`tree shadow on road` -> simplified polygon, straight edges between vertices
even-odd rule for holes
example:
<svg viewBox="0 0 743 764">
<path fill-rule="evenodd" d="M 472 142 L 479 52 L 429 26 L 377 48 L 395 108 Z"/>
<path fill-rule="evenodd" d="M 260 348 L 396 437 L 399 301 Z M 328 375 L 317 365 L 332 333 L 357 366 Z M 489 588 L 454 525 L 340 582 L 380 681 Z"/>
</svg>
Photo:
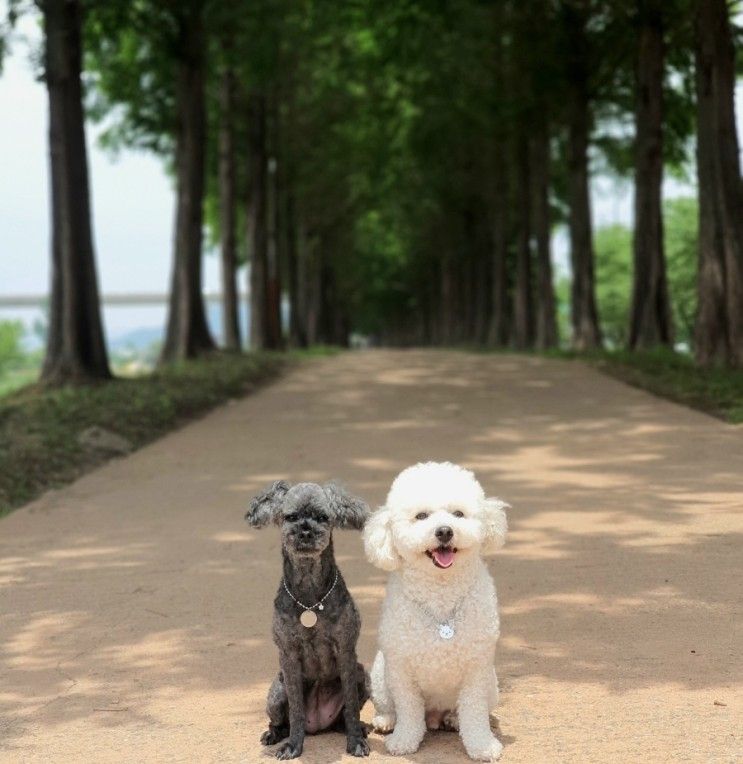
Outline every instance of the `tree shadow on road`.
<svg viewBox="0 0 743 764">
<path fill-rule="evenodd" d="M 12 537 L 15 515 L 3 521 L 8 533 L 0 545 L 0 747 L 22 753 L 35 729 L 72 729 L 78 721 L 135 735 L 164 726 L 173 737 L 218 735 L 226 723 L 251 751 L 264 720 L 262 697 L 278 662 L 269 638 L 273 593 L 281 573 L 277 533 L 243 528 L 242 514 L 248 498 L 272 478 L 323 479 L 338 477 L 373 503 L 381 503 L 396 471 L 418 460 L 449 459 L 473 468 L 487 490 L 510 501 L 510 535 L 506 548 L 489 562 L 500 592 L 502 633 L 497 662 L 505 695 L 531 680 L 595 685 L 612 695 L 661 686 L 707 690 L 720 698 L 741 679 L 740 656 L 734 645 L 736 617 L 740 619 L 743 548 L 743 454 L 741 430 L 652 398 L 588 370 L 578 375 L 567 364 L 537 359 L 399 352 L 397 366 L 372 354 L 361 361 L 320 362 L 257 396 L 239 415 L 226 408 L 215 413 L 218 436 L 199 433 L 197 424 L 179 433 L 180 453 L 164 456 L 165 444 L 155 444 L 130 458 L 140 466 L 140 482 L 133 483 L 124 464 L 113 464 L 66 491 L 35 504 L 35 531 Z M 385 575 L 363 561 L 358 535 L 339 534 L 336 554 L 365 619 L 359 654 L 368 665 L 373 656 Z M 427 761 L 433 746 L 451 761 L 465 760 L 456 737 L 438 736 L 409 761 Z M 200 708 L 190 729 L 167 709 L 185 698 Z M 276 415 L 260 417 L 260 401 L 270 393 Z M 145 502 L 147 518 L 129 522 L 128 509 Z M 154 454 L 160 466 L 142 478 Z M 60 517 L 66 531 L 57 537 L 53 525 Z M 524 385 L 524 363 L 531 371 Z"/>
</svg>

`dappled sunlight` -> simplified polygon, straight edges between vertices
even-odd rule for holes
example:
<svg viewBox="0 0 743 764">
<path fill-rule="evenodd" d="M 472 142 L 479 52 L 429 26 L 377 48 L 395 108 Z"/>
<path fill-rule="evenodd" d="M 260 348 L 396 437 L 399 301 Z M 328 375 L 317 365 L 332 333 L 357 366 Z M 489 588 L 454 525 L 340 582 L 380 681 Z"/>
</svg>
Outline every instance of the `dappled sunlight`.
<svg viewBox="0 0 743 764">
<path fill-rule="evenodd" d="M 233 532 L 223 532 L 212 535 L 211 539 L 218 542 L 230 544 L 233 543 L 242 543 L 252 541 L 255 537 L 254 533 L 241 532 L 243 533 Z"/>
<path fill-rule="evenodd" d="M 434 352 L 386 351 L 326 358 L 303 367 L 258 396 L 226 408 L 2 520 L 0 543 L 0 720 L 0 748 L 24 750 L 36 740 L 63 734 L 91 740 L 104 733 L 122 747 L 132 734 L 184 735 L 195 729 L 244 741 L 246 755 L 263 756 L 255 744 L 264 721 L 265 692 L 279 664 L 271 633 L 272 604 L 281 576 L 280 534 L 274 527 L 254 531 L 242 520 L 251 496 L 275 479 L 324 481 L 336 478 L 375 506 L 381 504 L 397 471 L 413 462 L 432 459 L 457 461 L 475 470 L 487 493 L 508 500 L 510 534 L 505 548 L 487 559 L 498 588 L 502 622 L 497 664 L 503 692 L 498 721 L 504 737 L 535 727 L 542 734 L 579 716 L 581 707 L 622 707 L 638 723 L 664 698 L 684 697 L 707 728 L 723 734 L 739 691 L 733 665 L 743 537 L 743 448 L 727 427 L 699 414 L 661 403 L 577 365 L 539 359 Z M 335 533 L 336 558 L 363 617 L 358 656 L 370 666 L 387 574 L 367 564 L 358 532 Z M 432 736 L 409 761 L 466 761 L 455 738 Z M 326 761 L 327 744 L 317 740 L 302 761 Z M 381 751 L 381 738 L 371 737 L 372 751 Z M 521 384 L 533 372 L 540 385 Z M 337 395 L 346 388 L 360 391 L 358 396 Z"/>
</svg>

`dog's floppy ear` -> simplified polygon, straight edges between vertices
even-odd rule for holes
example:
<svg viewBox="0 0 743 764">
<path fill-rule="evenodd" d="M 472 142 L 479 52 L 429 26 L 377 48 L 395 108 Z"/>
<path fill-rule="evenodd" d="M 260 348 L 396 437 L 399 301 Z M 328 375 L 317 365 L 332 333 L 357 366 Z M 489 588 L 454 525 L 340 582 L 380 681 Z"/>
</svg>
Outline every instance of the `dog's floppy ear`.
<svg viewBox="0 0 743 764">
<path fill-rule="evenodd" d="M 350 528 L 358 530 L 362 529 L 369 515 L 369 507 L 364 501 L 350 494 L 335 483 L 328 483 L 323 486 L 323 490 L 326 496 L 333 515 L 333 524 L 337 527 L 346 529 Z"/>
<path fill-rule="evenodd" d="M 398 568 L 402 561 L 400 557 L 395 550 L 390 526 L 391 522 L 391 510 L 385 506 L 370 515 L 363 532 L 363 539 L 366 556 L 371 563 L 384 570 L 392 571 Z"/>
<path fill-rule="evenodd" d="M 507 532 L 507 520 L 505 509 L 510 509 L 510 505 L 500 499 L 492 497 L 481 500 L 481 508 L 485 533 L 483 547 L 484 552 L 492 552 L 500 548 L 504 545 Z"/>
<path fill-rule="evenodd" d="M 275 482 L 269 487 L 252 499 L 250 503 L 250 507 L 244 518 L 253 526 L 259 528 L 264 526 L 270 522 L 278 522 L 280 509 L 282 505 L 284 497 L 290 488 L 290 484 L 284 480 L 280 480 Z"/>
</svg>

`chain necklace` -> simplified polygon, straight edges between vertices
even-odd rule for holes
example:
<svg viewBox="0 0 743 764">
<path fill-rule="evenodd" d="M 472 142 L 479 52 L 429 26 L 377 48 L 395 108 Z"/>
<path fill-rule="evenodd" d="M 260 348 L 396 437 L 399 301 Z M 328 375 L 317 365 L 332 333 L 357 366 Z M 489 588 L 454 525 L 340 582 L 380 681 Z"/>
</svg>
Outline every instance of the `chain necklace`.
<svg viewBox="0 0 743 764">
<path fill-rule="evenodd" d="M 441 639 L 450 640 L 455 636 L 456 632 L 453 623 L 466 599 L 464 597 L 455 607 L 447 618 L 441 621 L 427 608 L 420 602 L 413 600 L 422 612 L 432 620 L 437 626 L 438 635 Z"/>
<path fill-rule="evenodd" d="M 339 576 L 339 572 L 336 567 L 334 582 L 326 594 L 317 602 L 310 606 L 306 605 L 300 601 L 292 594 L 287 585 L 285 579 L 282 579 L 282 583 L 285 590 L 291 599 L 303 609 L 300 619 L 301 624 L 307 628 L 313 628 L 316 624 L 319 616 L 313 611 L 317 608 L 320 612 L 325 609 L 323 603 L 332 592 L 337 584 Z"/>
</svg>

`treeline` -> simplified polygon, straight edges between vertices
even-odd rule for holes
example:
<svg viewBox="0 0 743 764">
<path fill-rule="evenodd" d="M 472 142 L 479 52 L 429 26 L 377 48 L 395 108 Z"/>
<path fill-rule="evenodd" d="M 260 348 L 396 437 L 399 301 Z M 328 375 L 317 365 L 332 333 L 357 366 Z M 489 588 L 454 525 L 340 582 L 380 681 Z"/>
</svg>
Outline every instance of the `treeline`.
<svg viewBox="0 0 743 764">
<path fill-rule="evenodd" d="M 626 340 L 632 349 L 675 343 L 666 267 L 661 196 L 664 171 L 690 168 L 695 147 L 699 194 L 699 264 L 694 349 L 699 364 L 743 364 L 743 207 L 734 106 L 737 37 L 727 0 L 357 0 L 40 0 L 45 35 L 44 78 L 49 95 L 52 219 L 52 276 L 50 325 L 43 379 L 51 384 L 110 375 L 100 316 L 90 215 L 84 115 L 104 121 L 106 145 L 146 147 L 164 158 L 177 188 L 172 277 L 163 362 L 192 357 L 216 347 L 207 325 L 200 285 L 205 232 L 222 254 L 224 344 L 229 350 L 346 343 L 355 331 L 387 344 L 479 344 L 492 347 L 549 348 L 559 343 L 550 236 L 558 223 L 570 230 L 570 341 L 577 350 L 600 347 L 603 339 L 597 306 L 590 184 L 597 167 L 635 179 L 632 306 Z M 250 263 L 250 338 L 239 337 L 237 265 Z M 11 0 L 11 21 L 27 4 Z"/>
</svg>

